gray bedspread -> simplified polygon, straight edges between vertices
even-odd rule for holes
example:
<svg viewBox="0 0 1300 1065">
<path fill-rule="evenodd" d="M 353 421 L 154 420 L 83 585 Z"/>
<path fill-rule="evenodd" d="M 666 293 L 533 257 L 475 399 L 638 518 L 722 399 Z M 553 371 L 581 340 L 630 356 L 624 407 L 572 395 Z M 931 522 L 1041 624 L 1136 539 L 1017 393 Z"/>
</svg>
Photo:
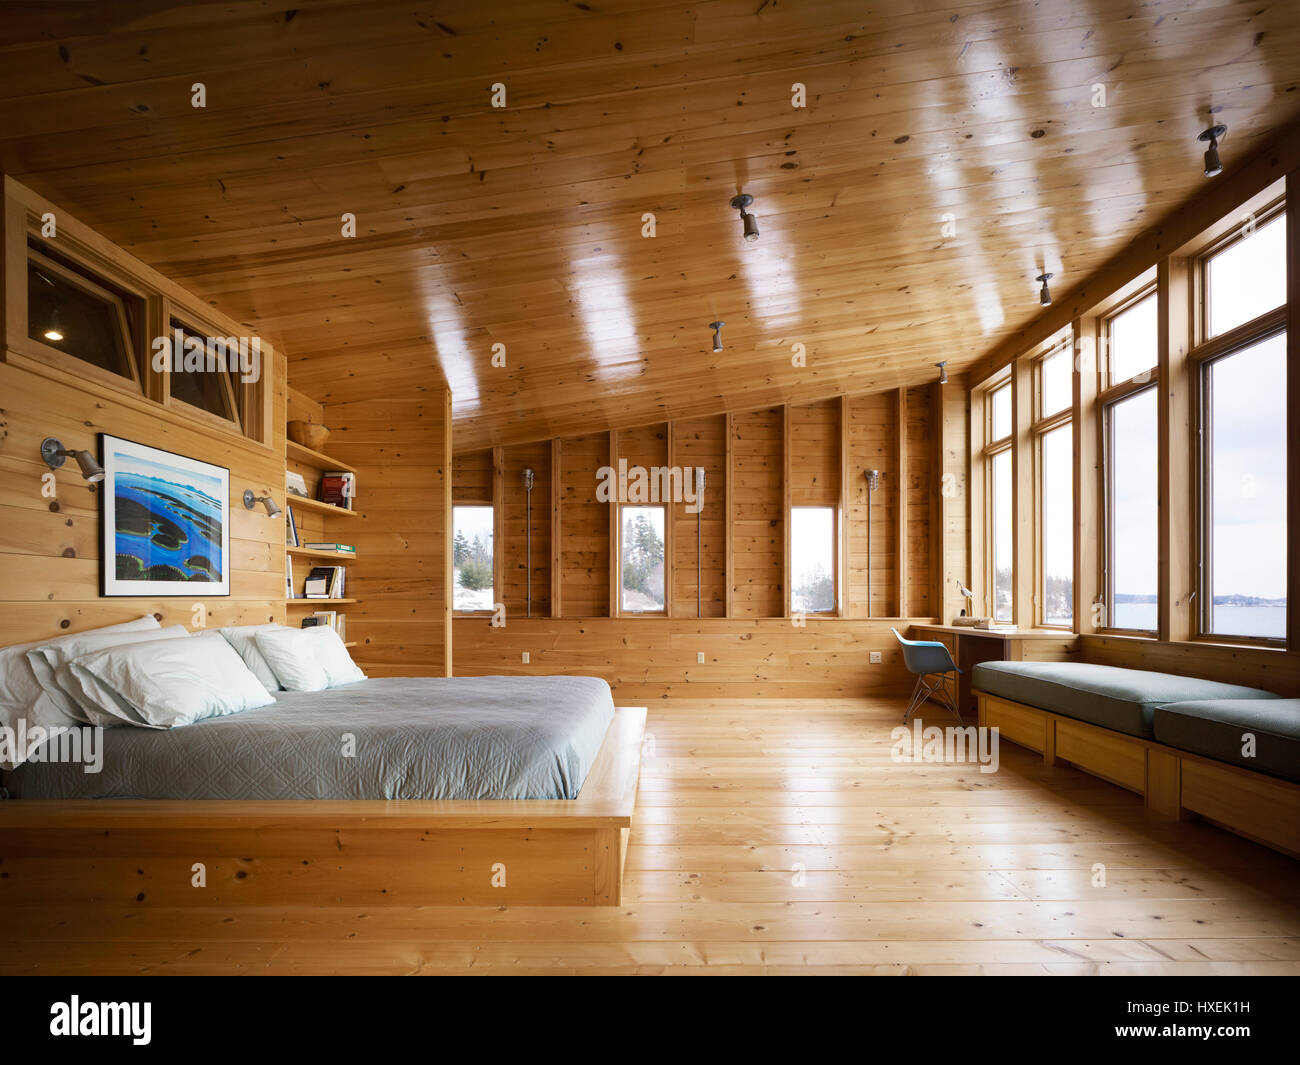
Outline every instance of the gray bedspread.
<svg viewBox="0 0 1300 1065">
<path fill-rule="evenodd" d="M 615 712 L 608 683 L 596 677 L 503 677 L 373 679 L 318 693 L 276 692 L 276 704 L 167 731 L 128 727 L 104 729 L 102 773 L 86 773 L 80 764 L 29 762 L 4 775 L 3 784 L 13 798 L 334 799 L 571 799 L 578 795 Z"/>
</svg>

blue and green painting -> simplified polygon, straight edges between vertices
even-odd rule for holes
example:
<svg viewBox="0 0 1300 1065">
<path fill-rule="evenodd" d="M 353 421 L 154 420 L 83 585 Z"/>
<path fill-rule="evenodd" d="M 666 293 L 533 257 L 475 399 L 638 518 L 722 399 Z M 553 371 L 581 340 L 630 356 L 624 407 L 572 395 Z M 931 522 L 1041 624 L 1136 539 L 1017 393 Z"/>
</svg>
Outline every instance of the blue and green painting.
<svg viewBox="0 0 1300 1065">
<path fill-rule="evenodd" d="M 115 451 L 116 474 L 114 484 L 116 578 L 123 581 L 219 582 L 223 573 L 221 481 L 217 478 L 168 466 L 164 462 Z"/>
</svg>

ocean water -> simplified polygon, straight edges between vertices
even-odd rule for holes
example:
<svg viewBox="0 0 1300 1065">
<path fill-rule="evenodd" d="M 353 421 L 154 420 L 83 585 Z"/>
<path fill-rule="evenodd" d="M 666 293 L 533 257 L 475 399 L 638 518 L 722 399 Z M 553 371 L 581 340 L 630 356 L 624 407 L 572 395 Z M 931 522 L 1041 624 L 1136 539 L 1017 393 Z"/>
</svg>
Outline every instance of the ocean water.
<svg viewBox="0 0 1300 1065">
<path fill-rule="evenodd" d="M 117 475 L 115 501 L 115 546 L 117 579 L 123 580 L 178 581 L 212 582 L 221 580 L 222 567 L 221 504 L 192 486 L 125 471 Z"/>
<path fill-rule="evenodd" d="M 1218 635 L 1248 636 L 1282 638 L 1286 635 L 1286 608 L 1282 606 L 1246 606 L 1222 605 L 1214 607 L 1214 627 Z M 1120 628 L 1155 630 L 1157 626 L 1157 605 L 1153 603 L 1120 604 L 1116 607 L 1114 626 Z"/>
</svg>

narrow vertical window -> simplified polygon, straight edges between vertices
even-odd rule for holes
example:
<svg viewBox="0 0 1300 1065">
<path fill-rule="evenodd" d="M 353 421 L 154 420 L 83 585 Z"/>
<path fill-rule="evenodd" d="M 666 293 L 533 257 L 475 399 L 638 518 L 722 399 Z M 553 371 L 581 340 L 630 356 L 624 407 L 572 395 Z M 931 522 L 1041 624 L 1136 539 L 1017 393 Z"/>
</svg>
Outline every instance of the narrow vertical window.
<svg viewBox="0 0 1300 1065">
<path fill-rule="evenodd" d="M 1069 422 L 1040 436 L 1040 507 L 1042 558 L 1041 614 L 1043 623 L 1050 626 L 1072 626 L 1074 615 L 1073 590 L 1074 534 L 1073 485 L 1073 427 Z"/>
<path fill-rule="evenodd" d="M 836 610 L 835 577 L 835 546 L 836 542 L 835 511 L 832 507 L 799 506 L 791 508 L 791 610 L 798 613 L 827 613 Z"/>
<path fill-rule="evenodd" d="M 621 577 L 620 610 L 630 613 L 645 613 L 662 612 L 665 608 L 665 508 L 661 506 L 635 506 L 623 505 L 621 511 L 620 573 Z"/>
<path fill-rule="evenodd" d="M 1158 486 L 1157 389 L 1147 388 L 1112 403 L 1106 408 L 1107 543 L 1107 627 L 1154 632 L 1158 622 Z"/>
<path fill-rule="evenodd" d="M 992 562 L 993 620 L 1010 622 L 1013 618 L 1013 504 L 1012 455 L 1010 449 L 995 453 L 990 462 L 992 515 Z"/>
<path fill-rule="evenodd" d="M 453 609 L 460 612 L 480 612 L 494 610 L 493 523 L 493 507 L 480 505 L 458 505 L 453 507 L 453 555 L 454 577 Z"/>
</svg>

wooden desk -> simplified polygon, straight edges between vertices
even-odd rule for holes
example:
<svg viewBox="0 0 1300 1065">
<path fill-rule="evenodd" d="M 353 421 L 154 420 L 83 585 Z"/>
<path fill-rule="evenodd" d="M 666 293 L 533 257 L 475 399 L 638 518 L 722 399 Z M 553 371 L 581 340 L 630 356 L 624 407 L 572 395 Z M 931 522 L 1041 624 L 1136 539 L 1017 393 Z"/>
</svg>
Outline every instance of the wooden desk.
<svg viewBox="0 0 1300 1065">
<path fill-rule="evenodd" d="M 961 672 L 958 678 L 958 701 L 964 715 L 977 713 L 971 689 L 971 674 L 974 666 L 985 661 L 1068 661 L 1076 658 L 1080 652 L 1078 635 L 1058 630 L 1012 629 L 978 629 L 971 626 L 929 625 L 911 625 L 910 636 L 914 639 L 944 642 Z"/>
</svg>

